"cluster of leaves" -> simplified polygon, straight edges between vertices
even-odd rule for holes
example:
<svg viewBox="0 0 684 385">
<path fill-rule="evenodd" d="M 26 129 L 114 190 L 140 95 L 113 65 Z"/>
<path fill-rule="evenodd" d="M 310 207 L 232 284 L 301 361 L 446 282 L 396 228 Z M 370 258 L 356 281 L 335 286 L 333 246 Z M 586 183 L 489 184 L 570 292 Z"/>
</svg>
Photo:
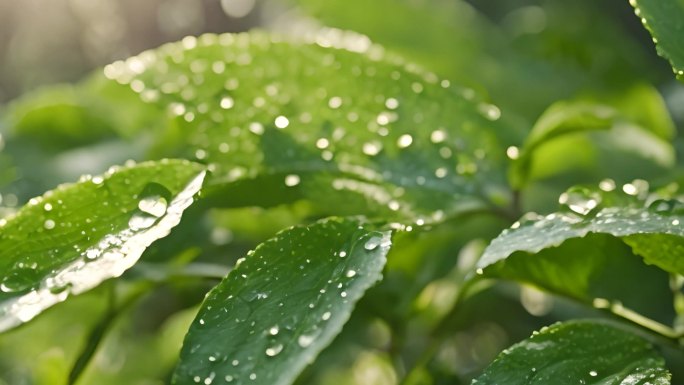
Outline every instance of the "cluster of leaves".
<svg viewBox="0 0 684 385">
<path fill-rule="evenodd" d="M 178 384 L 218 384 L 366 383 L 379 384 L 505 383 L 668 384 L 684 360 L 682 318 L 684 311 L 684 206 L 675 157 L 676 126 L 654 84 L 665 80 L 642 47 L 625 37 L 594 1 L 554 2 L 511 10 L 497 27 L 466 3 L 455 1 L 299 1 L 297 6 L 334 28 L 314 28 L 294 36 L 260 32 L 190 37 L 106 66 L 78 85 L 52 87 L 21 98 L 6 108 L 0 141 L 0 307 L 0 367 L 9 366 L 0 383 L 119 383 L 151 378 Z M 684 68 L 684 5 L 679 0 L 637 0 L 632 5 L 680 79 Z M 540 326 L 560 320 L 498 354 L 502 348 Z M 566 28 L 568 15 L 579 15 L 586 28 Z M 561 206 L 557 213 L 539 216 L 534 211 L 549 211 L 556 196 Z M 82 174 L 77 183 L 62 184 L 39 197 L 30 197 Z M 413 22 L 425 28 L 419 35 L 405 27 Z"/>
</svg>

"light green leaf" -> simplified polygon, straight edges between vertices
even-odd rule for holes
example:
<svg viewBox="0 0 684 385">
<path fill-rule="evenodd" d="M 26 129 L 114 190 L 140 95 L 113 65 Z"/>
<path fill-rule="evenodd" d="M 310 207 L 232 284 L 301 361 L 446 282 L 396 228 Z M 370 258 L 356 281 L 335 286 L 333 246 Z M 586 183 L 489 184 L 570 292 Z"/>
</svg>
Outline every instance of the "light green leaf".
<svg viewBox="0 0 684 385">
<path fill-rule="evenodd" d="M 530 338 L 512 346 L 499 355 L 480 377 L 473 380 L 472 384 L 486 385 L 491 384 L 521 385 L 544 384 L 564 385 L 577 384 L 613 385 L 636 384 L 669 385 L 671 376 L 665 366 L 664 360 L 648 342 L 630 332 L 608 324 L 589 321 L 573 321 L 553 325 L 533 334 Z"/>
<path fill-rule="evenodd" d="M 603 299 L 612 302 L 622 301 L 627 307 L 663 321 L 672 321 L 672 298 L 666 273 L 652 266 L 647 266 L 632 253 L 642 256 L 645 263 L 655 265 L 668 272 L 684 274 L 684 226 L 684 212 L 681 201 L 671 199 L 659 200 L 657 194 L 649 194 L 647 185 L 643 180 L 621 186 L 626 193 L 616 190 L 614 182 L 607 180 L 601 183 L 602 189 L 574 188 L 560 196 L 564 211 L 544 216 L 529 214 L 491 242 L 478 264 L 478 271 L 487 276 L 528 282 L 567 296 L 603 307 Z M 642 282 L 644 285 L 631 285 L 630 282 Z"/>
<path fill-rule="evenodd" d="M 681 36 L 684 36 L 684 3 L 680 0 L 630 0 L 630 2 L 635 9 L 636 14 L 651 34 L 659 54 L 669 60 L 675 73 L 680 80 L 684 79 L 684 41 Z"/>
<path fill-rule="evenodd" d="M 513 154 L 514 160 L 509 171 L 509 179 L 514 187 L 521 188 L 531 181 L 550 177 L 570 170 L 585 169 L 595 174 L 605 175 L 619 168 L 615 166 L 626 161 L 637 162 L 640 166 L 637 171 L 645 174 L 644 167 L 669 167 L 675 163 L 674 149 L 669 141 L 673 135 L 673 127 L 666 109 L 657 93 L 652 93 L 650 88 L 642 89 L 635 88 L 629 96 L 616 100 L 616 104 L 624 103 L 627 110 L 632 99 L 641 100 L 653 109 L 659 109 L 663 118 L 655 120 L 648 116 L 633 116 L 644 123 L 644 127 L 639 125 L 611 106 L 588 101 L 565 101 L 556 103 L 547 109 L 536 123 L 518 154 Z M 579 146 L 584 151 L 576 151 Z"/>
<path fill-rule="evenodd" d="M 157 155 L 186 157 L 209 163 L 213 172 L 206 194 L 221 197 L 213 203 L 223 206 L 271 205 L 303 198 L 313 200 L 327 214 L 356 214 L 368 211 L 427 221 L 464 211 L 503 203 L 508 197 L 502 178 L 503 153 L 496 139 L 498 108 L 479 101 L 472 90 L 461 88 L 383 51 L 361 36 L 337 30 L 317 37 L 317 44 L 289 42 L 261 33 L 192 37 L 105 67 L 105 75 L 111 79 L 110 86 L 139 94 L 141 101 L 160 107 L 171 123 L 160 133 L 153 152 Z"/>
<path fill-rule="evenodd" d="M 187 335 L 181 354 L 181 360 L 174 376 L 174 383 L 180 385 L 224 382 L 277 385 L 291 384 L 297 376 L 340 331 L 356 303 L 367 289 L 379 280 L 391 242 L 389 231 L 374 231 L 372 226 L 348 219 L 327 219 L 305 227 L 295 227 L 284 231 L 255 249 L 230 273 L 228 277 L 209 293 Z"/>
<path fill-rule="evenodd" d="M 41 197 L 31 199 L 27 205 L 11 216 L 0 220 L 0 331 L 9 329 L 29 320 L 47 308 L 66 299 L 71 294 L 79 294 L 96 286 L 106 279 L 119 276 L 136 262 L 145 249 L 154 241 L 165 236 L 179 223 L 182 213 L 193 201 L 202 184 L 205 174 L 203 166 L 183 160 L 164 160 L 123 167 L 113 167 L 104 176 L 86 177 L 74 184 L 63 185 Z"/>
</svg>

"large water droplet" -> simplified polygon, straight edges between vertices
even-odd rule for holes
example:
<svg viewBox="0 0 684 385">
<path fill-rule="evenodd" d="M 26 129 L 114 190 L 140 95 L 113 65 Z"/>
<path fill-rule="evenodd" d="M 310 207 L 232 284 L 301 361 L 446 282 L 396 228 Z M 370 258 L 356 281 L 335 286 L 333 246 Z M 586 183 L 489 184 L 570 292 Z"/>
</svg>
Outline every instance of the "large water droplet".
<svg viewBox="0 0 684 385">
<path fill-rule="evenodd" d="M 575 189 L 571 189 L 561 195 L 559 199 L 559 203 L 565 206 L 572 211 L 581 215 L 587 215 L 601 203 L 601 196 L 587 189 L 581 188 L 577 188 Z"/>
<path fill-rule="evenodd" d="M 167 206 L 168 204 L 166 199 L 158 195 L 152 195 L 144 198 L 140 200 L 138 204 L 138 208 L 143 212 L 151 215 L 155 217 L 160 217 L 166 213 Z"/>
</svg>

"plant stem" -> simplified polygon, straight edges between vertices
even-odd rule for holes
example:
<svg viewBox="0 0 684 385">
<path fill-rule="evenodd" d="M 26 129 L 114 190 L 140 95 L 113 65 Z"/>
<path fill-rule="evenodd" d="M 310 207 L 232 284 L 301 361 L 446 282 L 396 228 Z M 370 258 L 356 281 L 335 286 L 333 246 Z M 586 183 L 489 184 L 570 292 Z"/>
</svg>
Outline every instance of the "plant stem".
<svg viewBox="0 0 684 385">
<path fill-rule="evenodd" d="M 150 284 L 142 284 L 126 297 L 121 303 L 117 305 L 116 283 L 112 281 L 108 286 L 108 299 L 108 306 L 104 315 L 89 333 L 86 343 L 78 357 L 73 365 L 69 375 L 67 385 L 75 385 L 83 373 L 94 356 L 98 348 L 104 339 L 106 334 L 124 310 L 132 305 L 143 295 L 148 292 Z"/>
<path fill-rule="evenodd" d="M 403 378 L 400 385 L 407 385 L 412 376 L 417 374 L 418 370 L 426 366 L 431 361 L 443 342 L 442 335 L 448 321 L 452 319 L 460 308 L 461 303 L 478 288 L 477 284 L 483 281 L 477 277 L 474 277 L 469 279 L 465 279 L 455 298 L 450 311 L 444 316 L 440 320 L 430 333 L 428 339 L 428 343 L 421 353 L 417 361 L 413 364 L 411 368 Z"/>
</svg>

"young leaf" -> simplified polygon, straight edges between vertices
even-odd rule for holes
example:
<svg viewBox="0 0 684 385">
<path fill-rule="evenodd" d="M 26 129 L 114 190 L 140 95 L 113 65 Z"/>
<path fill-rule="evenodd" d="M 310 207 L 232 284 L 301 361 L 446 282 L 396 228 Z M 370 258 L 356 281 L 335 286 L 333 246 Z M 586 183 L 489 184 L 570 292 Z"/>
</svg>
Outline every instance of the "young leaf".
<svg viewBox="0 0 684 385">
<path fill-rule="evenodd" d="M 630 2 L 635 9 L 636 14 L 651 34 L 659 54 L 669 60 L 675 73 L 680 80 L 684 79 L 684 41 L 681 36 L 684 36 L 684 3 L 680 0 L 630 0 Z"/>
<path fill-rule="evenodd" d="M 647 341 L 629 332 L 607 324 L 588 321 L 573 321 L 545 327 L 526 340 L 514 345 L 499 355 L 483 374 L 472 382 L 473 385 L 502 384 L 512 385 L 553 384 L 562 385 L 569 384 L 605 385 L 638 384 L 669 385 L 671 376 L 664 365 L 664 360 Z"/>
<path fill-rule="evenodd" d="M 192 37 L 105 67 L 104 73 L 111 81 L 109 87 L 125 88 L 133 96 L 162 109 L 171 122 L 156 144 L 157 154 L 190 158 L 209 163 L 213 171 L 207 194 L 240 181 L 241 194 L 220 194 L 222 206 L 237 205 L 233 199 L 248 199 L 237 204 L 275 204 L 306 197 L 328 211 L 337 214 L 350 203 L 349 195 L 360 197 L 365 205 L 406 218 L 424 217 L 425 221 L 463 211 L 491 205 L 490 199 L 501 203 L 508 196 L 502 181 L 503 152 L 498 144 L 494 130 L 500 112 L 497 107 L 479 101 L 472 90 L 456 87 L 432 74 L 388 54 L 361 36 L 335 31 L 315 37 L 317 44 L 290 43 L 262 33 Z"/>
<path fill-rule="evenodd" d="M 248 254 L 226 279 L 209 293 L 187 335 L 181 353 L 181 360 L 174 376 L 174 383 L 181 385 L 199 383 L 226 382 L 277 385 L 291 384 L 304 367 L 314 359 L 320 351 L 328 345 L 346 322 L 355 304 L 369 287 L 379 280 L 391 242 L 389 231 L 377 231 L 355 220 L 334 218 L 321 221 L 306 227 L 296 227 L 283 231 Z"/>
<path fill-rule="evenodd" d="M 478 264 L 479 271 L 486 276 L 518 280 L 531 283 L 564 295 L 590 303 L 596 299 L 606 299 L 610 301 L 624 300 L 625 304 L 647 313 L 657 312 L 659 307 L 671 301 L 666 274 L 634 257 L 632 252 L 642 256 L 646 263 L 655 265 L 668 272 L 684 274 L 684 235 L 682 202 L 674 199 L 659 200 L 657 194 L 649 194 L 646 182 L 638 181 L 622 186 L 622 191 L 617 191 L 614 181 L 606 180 L 600 184 L 601 189 L 574 188 L 563 194 L 560 200 L 566 210 L 546 216 L 529 214 L 505 231 L 488 246 Z M 636 286 L 628 282 L 649 282 Z M 631 252 L 623 244 L 631 246 Z"/>
<path fill-rule="evenodd" d="M 664 105 L 657 105 L 661 98 L 649 88 L 635 89 L 632 93 L 615 102 L 627 103 L 637 98 L 655 108 L 660 107 L 661 124 L 655 125 L 644 117 L 634 117 L 649 121 L 646 125 L 642 126 L 625 117 L 622 112 L 610 106 L 586 101 L 565 101 L 556 103 L 547 109 L 537 121 L 509 170 L 509 178 L 513 187 L 522 188 L 528 183 L 536 179 L 547 178 L 561 172 L 583 167 L 603 175 L 610 170 L 615 176 L 615 163 L 631 159 L 636 162 L 639 157 L 645 160 L 642 164 L 650 163 L 664 167 L 674 165 L 674 150 L 669 141 L 673 135 L 673 128 L 668 119 L 668 113 Z M 585 148 L 582 152 L 576 151 L 579 143 Z M 608 157 L 599 158 L 600 153 L 608 153 Z M 643 167 L 639 167 L 640 171 L 644 172 Z M 609 146 L 602 145 L 610 142 Z"/>
<path fill-rule="evenodd" d="M 71 294 L 79 294 L 96 286 L 106 279 L 119 276 L 136 262 L 145 249 L 154 241 L 165 236 L 179 223 L 183 211 L 193 202 L 194 196 L 201 188 L 205 173 L 203 165 L 181 160 L 164 160 L 123 167 L 113 167 L 103 176 L 87 177 L 75 184 L 63 185 L 31 201 L 11 217 L 0 219 L 0 332 L 28 321 L 48 307 L 64 300 Z"/>
</svg>

